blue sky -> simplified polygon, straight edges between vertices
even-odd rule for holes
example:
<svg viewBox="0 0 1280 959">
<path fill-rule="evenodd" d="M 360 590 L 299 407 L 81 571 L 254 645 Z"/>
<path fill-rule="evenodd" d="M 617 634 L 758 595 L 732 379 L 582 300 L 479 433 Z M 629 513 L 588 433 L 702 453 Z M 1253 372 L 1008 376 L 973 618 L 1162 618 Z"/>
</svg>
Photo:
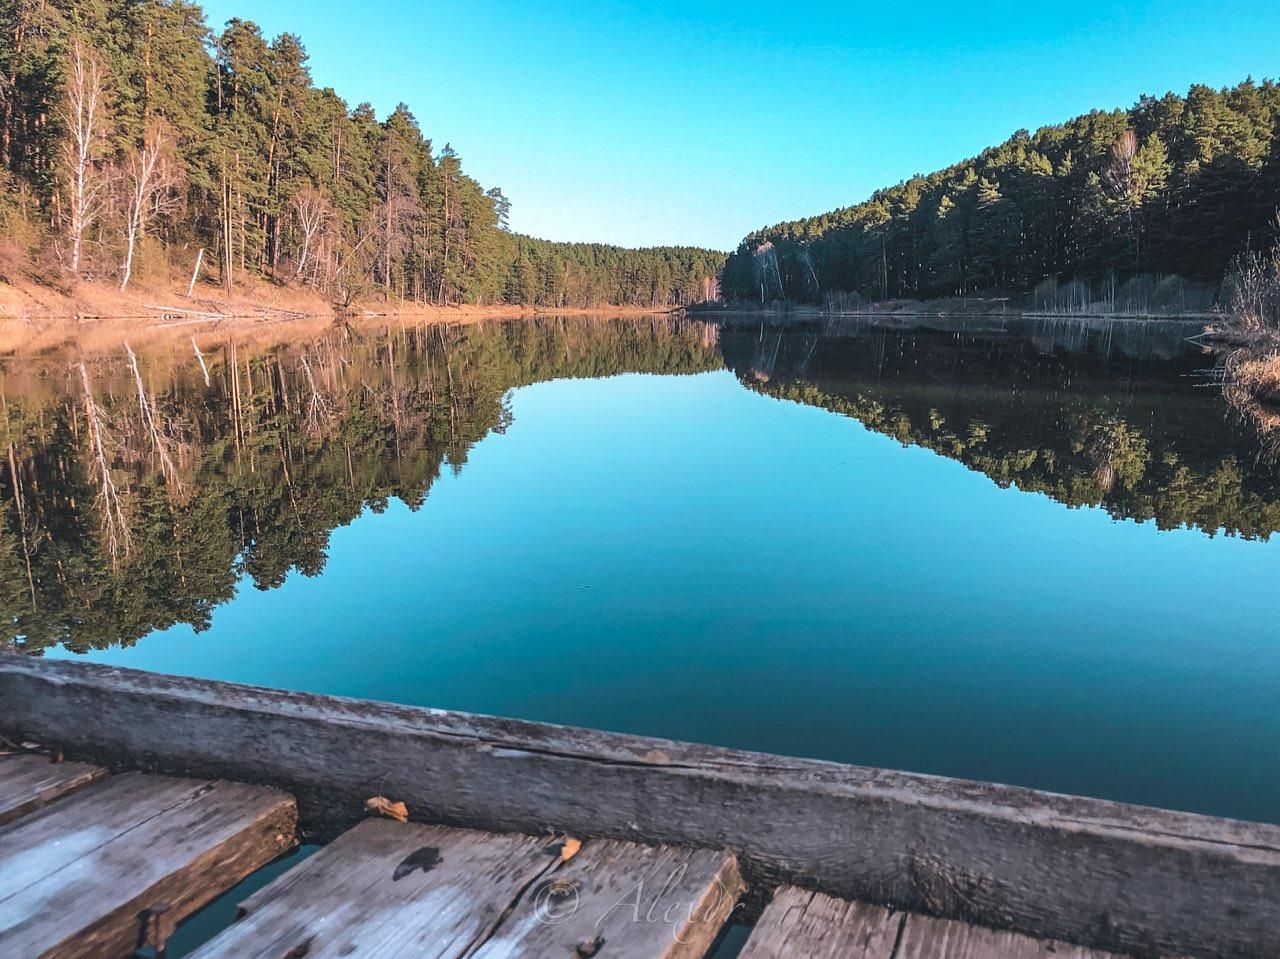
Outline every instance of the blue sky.
<svg viewBox="0 0 1280 959">
<path fill-rule="evenodd" d="M 214 27 L 233 15 L 255 20 L 271 35 L 286 30 L 302 34 L 317 83 L 332 86 L 351 103 L 368 100 L 382 113 L 406 101 L 438 148 L 449 141 L 482 184 L 501 186 L 513 202 L 512 227 L 558 240 L 597 240 L 632 245 L 687 243 L 728 249 L 757 227 L 857 202 L 877 188 L 967 157 L 1022 127 L 1033 129 L 1097 107 L 1129 106 L 1142 92 L 1180 91 L 1195 81 L 1219 86 L 1280 73 L 1280 4 L 1231 0 L 1052 4 L 853 3 L 661 2 L 498 0 L 314 0 L 291 6 L 275 0 L 205 0 Z"/>
</svg>

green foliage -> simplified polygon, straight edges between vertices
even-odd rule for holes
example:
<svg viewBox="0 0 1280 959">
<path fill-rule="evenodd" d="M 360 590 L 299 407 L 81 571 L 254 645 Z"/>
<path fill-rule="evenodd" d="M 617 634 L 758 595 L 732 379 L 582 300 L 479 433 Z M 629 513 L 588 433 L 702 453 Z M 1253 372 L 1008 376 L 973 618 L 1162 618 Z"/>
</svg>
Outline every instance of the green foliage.
<svg viewBox="0 0 1280 959">
<path fill-rule="evenodd" d="M 1172 275 L 1217 283 L 1236 254 L 1268 245 L 1280 199 L 1280 86 L 1250 80 L 1228 90 L 1196 85 L 1184 96 L 1144 97 L 1129 111 L 1095 112 L 1031 133 L 1023 131 L 974 158 L 877 192 L 863 203 L 818 216 L 763 229 L 747 237 L 725 264 L 722 287 L 727 298 L 760 302 L 775 299 L 815 302 L 840 293 L 882 300 L 1028 291 L 1046 279 L 1092 281 L 1110 275 L 1118 284 L 1137 274 Z"/>
<path fill-rule="evenodd" d="M 382 122 L 366 103 L 351 109 L 335 92 L 313 86 L 303 40 L 289 32 L 270 40 L 253 22 L 233 18 L 215 36 L 199 6 L 186 0 L 12 0 L 0 6 L 0 168 L 36 200 L 49 239 L 59 235 L 58 194 L 66 133 L 60 121 L 70 40 L 83 41 L 103 73 L 106 110 L 98 131 L 106 147 L 91 173 L 106 183 L 135 154 L 147 131 L 159 126 L 170 133 L 182 176 L 181 200 L 147 230 L 166 249 L 180 249 L 184 271 L 199 246 L 213 253 L 206 261 L 230 285 L 245 274 L 316 287 L 342 302 L 372 291 L 424 303 L 529 303 L 577 307 L 607 303 L 661 306 L 691 302 L 712 290 L 724 256 L 709 251 L 674 249 L 630 251 L 528 240 L 507 231 L 509 203 L 500 190 L 484 188 L 465 172 L 460 156 L 448 145 L 437 151 L 403 103 Z M 90 273 L 106 276 L 119 271 L 119 203 L 107 205 L 86 236 Z"/>
<path fill-rule="evenodd" d="M 627 249 L 603 244 L 559 243 L 515 235 L 515 250 L 504 283 L 504 297 L 510 302 L 530 303 L 552 307 L 592 307 L 609 303 L 625 303 L 658 308 L 687 305 L 716 298 L 715 278 L 724 265 L 724 254 L 692 247 L 663 247 L 643 249 Z"/>
</svg>

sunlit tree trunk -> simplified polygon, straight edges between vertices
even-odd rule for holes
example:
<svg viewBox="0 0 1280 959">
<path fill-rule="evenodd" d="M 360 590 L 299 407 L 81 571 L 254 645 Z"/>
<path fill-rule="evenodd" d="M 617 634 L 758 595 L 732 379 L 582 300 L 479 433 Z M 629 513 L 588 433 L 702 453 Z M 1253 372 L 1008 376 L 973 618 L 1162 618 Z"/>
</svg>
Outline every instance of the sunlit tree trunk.
<svg viewBox="0 0 1280 959">
<path fill-rule="evenodd" d="M 172 167 L 167 158 L 168 137 L 160 127 L 148 132 L 141 147 L 127 159 L 124 178 L 127 191 L 125 232 L 126 250 L 120 287 L 121 291 L 126 290 L 132 276 L 137 243 L 145 231 L 149 218 L 164 209 L 171 197 L 174 181 Z"/>
<path fill-rule="evenodd" d="M 332 211 L 328 198 L 323 191 L 307 186 L 300 190 L 294 197 L 291 203 L 299 234 L 300 246 L 294 278 L 298 280 L 304 279 L 314 251 L 318 244 L 332 217 Z"/>
<path fill-rule="evenodd" d="M 79 274 L 85 235 L 100 214 L 103 179 L 97 163 L 102 141 L 105 135 L 104 80 L 101 64 L 93 52 L 77 39 L 69 52 L 64 116 L 67 132 L 64 148 L 64 160 L 66 171 L 68 237 L 70 248 L 70 272 Z"/>
</svg>

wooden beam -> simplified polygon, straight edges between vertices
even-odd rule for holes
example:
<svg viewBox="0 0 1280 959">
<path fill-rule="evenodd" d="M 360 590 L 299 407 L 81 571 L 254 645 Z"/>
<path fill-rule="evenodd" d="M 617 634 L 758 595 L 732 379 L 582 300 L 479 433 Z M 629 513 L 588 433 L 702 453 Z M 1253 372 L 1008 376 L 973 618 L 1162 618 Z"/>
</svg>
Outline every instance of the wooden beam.
<svg viewBox="0 0 1280 959">
<path fill-rule="evenodd" d="M 904 924 L 903 933 L 895 959 L 1029 959 L 1122 959 L 1114 954 L 1051 940 L 1038 940 L 1005 931 L 996 931 L 950 920 L 941 920 L 918 916 L 908 916 Z"/>
<path fill-rule="evenodd" d="M 166 930 L 295 843 L 296 812 L 291 798 L 268 788 L 229 783 L 213 783 L 132 773 L 117 776 L 0 829 L 0 955 L 46 959 L 96 959 L 126 955 L 155 931 L 141 926 L 153 918 Z"/>
<path fill-rule="evenodd" d="M 47 756 L 35 753 L 0 757 L 0 825 L 3 825 L 96 782 L 107 776 L 107 770 L 100 766 L 71 762 L 54 762 Z"/>
<path fill-rule="evenodd" d="M 745 888 L 734 855 L 722 851 L 641 845 L 622 841 L 589 841 L 576 856 L 514 904 L 512 911 L 469 959 L 506 959 L 512 957 L 599 956 L 606 959 L 701 959 L 712 948 L 727 920 L 737 907 Z"/>
<path fill-rule="evenodd" d="M 348 955 L 389 959 L 412 954 L 447 959 L 461 956 L 497 922 L 504 908 L 554 865 L 543 849 L 546 843 L 527 836 L 466 831 L 381 820 L 366 820 L 241 904 L 242 918 L 195 953 L 191 959 L 278 959 L 283 956 L 304 955 L 309 959 L 337 959 Z M 421 952 L 428 942 L 434 951 Z"/>
<path fill-rule="evenodd" d="M 764 755 L 561 727 L 149 674 L 89 664 L 0 654 L 0 723 L 37 741 L 58 741 L 80 758 L 277 785 L 295 794 L 307 824 L 322 831 L 344 828 L 361 816 L 363 800 L 376 792 L 406 801 L 417 819 L 490 830 L 540 833 L 555 829 L 583 835 L 736 850 L 749 880 L 763 887 L 798 882 L 829 894 L 1115 951 L 1236 959 L 1280 955 L 1280 828 L 958 780 Z"/>
</svg>

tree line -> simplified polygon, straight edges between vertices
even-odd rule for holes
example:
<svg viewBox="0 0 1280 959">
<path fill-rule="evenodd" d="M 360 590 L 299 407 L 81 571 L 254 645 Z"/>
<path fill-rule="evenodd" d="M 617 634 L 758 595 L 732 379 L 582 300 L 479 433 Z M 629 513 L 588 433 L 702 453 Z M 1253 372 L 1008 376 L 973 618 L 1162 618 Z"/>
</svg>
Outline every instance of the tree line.
<svg viewBox="0 0 1280 959">
<path fill-rule="evenodd" d="M 510 203 L 498 188 L 487 189 L 467 174 L 451 145 L 436 149 L 406 104 L 380 119 L 368 103 L 350 108 L 335 90 L 314 85 L 302 40 L 289 32 L 269 40 L 253 22 L 232 18 L 221 32 L 211 31 L 200 6 L 187 0 L 11 0 L 0 7 L 0 260 L 6 273 L 26 273 L 53 283 L 62 275 L 113 280 L 124 290 L 141 274 L 167 278 L 171 270 L 190 271 L 203 253 L 206 274 L 230 292 L 247 277 L 310 286 L 343 303 L 374 292 L 423 303 L 517 302 L 559 307 L 628 304 L 663 307 L 706 297 L 723 262 L 721 253 L 681 248 L 630 250 L 600 245 L 555 243 L 514 235 L 507 228 Z"/>
<path fill-rule="evenodd" d="M 1193 85 L 1186 95 L 1143 96 L 1130 110 L 1096 111 L 1032 133 L 1022 130 L 976 157 L 876 192 L 865 202 L 817 216 L 762 229 L 746 237 L 725 265 L 722 282 L 725 297 L 741 300 L 817 302 L 830 297 L 876 300 L 963 296 L 999 291 L 1022 292 L 1063 282 L 1107 280 L 1118 285 L 1140 276 L 1176 276 L 1211 284 L 1220 283 L 1237 254 L 1273 243 L 1280 196 L 1280 86 L 1248 80 L 1227 90 Z"/>
</svg>

